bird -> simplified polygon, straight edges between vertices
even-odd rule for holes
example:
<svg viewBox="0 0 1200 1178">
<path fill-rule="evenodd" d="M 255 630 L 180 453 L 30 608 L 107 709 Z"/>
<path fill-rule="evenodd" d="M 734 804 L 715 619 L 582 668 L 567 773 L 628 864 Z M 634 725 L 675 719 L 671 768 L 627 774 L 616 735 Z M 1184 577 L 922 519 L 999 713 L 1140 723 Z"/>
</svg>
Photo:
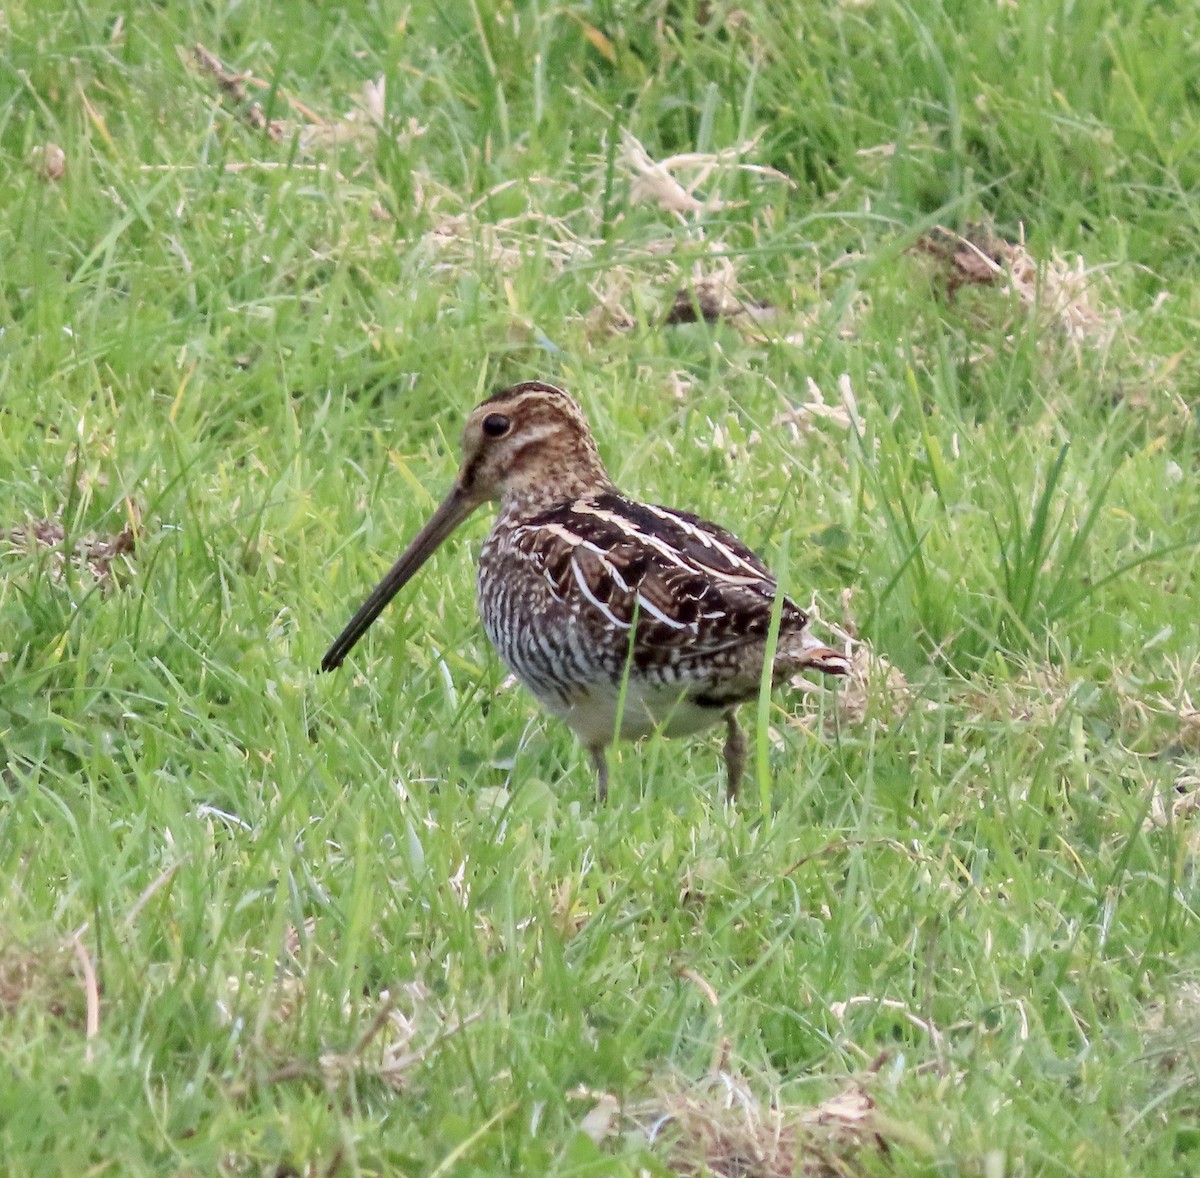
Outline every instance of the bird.
<svg viewBox="0 0 1200 1178">
<path fill-rule="evenodd" d="M 587 750 L 594 766 L 600 802 L 608 793 L 607 749 L 618 739 L 637 740 L 657 730 L 669 736 L 691 734 L 724 721 L 727 792 L 735 799 L 746 763 L 747 739 L 737 717 L 738 706 L 759 696 L 775 610 L 779 611 L 771 674 L 773 687 L 800 670 L 813 669 L 838 677 L 850 673 L 848 656 L 811 636 L 807 614 L 779 591 L 776 579 L 761 559 L 731 533 L 688 512 L 642 503 L 619 491 L 605 468 L 587 417 L 570 393 L 541 380 L 527 380 L 493 394 L 471 412 L 464 427 L 461 468 L 448 494 L 326 652 L 321 670 L 337 669 L 385 607 L 456 528 L 486 502 L 498 502 L 499 510 L 478 557 L 477 596 L 482 625 L 501 659 L 549 713 L 564 720 Z"/>
</svg>

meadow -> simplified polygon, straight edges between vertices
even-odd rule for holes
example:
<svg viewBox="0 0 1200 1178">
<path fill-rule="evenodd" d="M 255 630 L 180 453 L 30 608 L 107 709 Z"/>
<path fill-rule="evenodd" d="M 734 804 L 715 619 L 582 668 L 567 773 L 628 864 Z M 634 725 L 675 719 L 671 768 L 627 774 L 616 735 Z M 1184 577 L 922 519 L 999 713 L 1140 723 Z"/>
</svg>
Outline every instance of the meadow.
<svg viewBox="0 0 1200 1178">
<path fill-rule="evenodd" d="M 1189 3 L 913 0 L 542 2 L 16 0 L 0 14 L 0 1150 L 5 1175 L 419 1175 L 1176 1176 L 1200 1172 L 1200 175 L 1200 9 Z M 432 560 L 336 674 L 317 673 L 326 646 L 451 484 L 463 418 L 493 388 L 535 377 L 568 387 L 585 407 L 613 477 L 630 494 L 716 519 L 761 552 L 825 639 L 854 651 L 855 674 L 840 686 L 801 681 L 746 709 L 752 777 L 735 805 L 724 799 L 718 734 L 620 747 L 602 806 L 585 752 L 506 677 L 475 615 L 474 568 L 486 510 Z"/>
</svg>

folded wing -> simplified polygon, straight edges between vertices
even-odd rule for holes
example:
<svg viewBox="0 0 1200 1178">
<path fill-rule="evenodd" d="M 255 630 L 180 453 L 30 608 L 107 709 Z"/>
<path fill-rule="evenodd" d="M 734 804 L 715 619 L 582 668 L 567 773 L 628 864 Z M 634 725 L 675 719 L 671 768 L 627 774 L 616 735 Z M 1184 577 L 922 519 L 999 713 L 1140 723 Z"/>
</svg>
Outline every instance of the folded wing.
<svg viewBox="0 0 1200 1178">
<path fill-rule="evenodd" d="M 513 538 L 515 550 L 535 565 L 556 597 L 613 634 L 611 638 L 625 649 L 636 626 L 633 649 L 636 661 L 685 649 L 690 657 L 702 658 L 741 645 L 763 642 L 768 633 L 778 585 L 766 565 L 732 534 L 689 513 L 635 503 L 618 494 L 608 493 L 558 506 L 519 526 Z M 780 638 L 801 632 L 807 621 L 805 613 L 786 597 L 781 606 Z"/>
</svg>

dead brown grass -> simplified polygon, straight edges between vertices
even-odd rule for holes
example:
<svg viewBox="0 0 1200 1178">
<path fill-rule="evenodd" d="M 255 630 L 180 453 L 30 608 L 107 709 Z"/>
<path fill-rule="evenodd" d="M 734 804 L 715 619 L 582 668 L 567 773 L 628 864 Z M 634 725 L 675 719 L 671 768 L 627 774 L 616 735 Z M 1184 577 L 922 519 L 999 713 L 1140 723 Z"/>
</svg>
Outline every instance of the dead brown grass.
<svg viewBox="0 0 1200 1178">
<path fill-rule="evenodd" d="M 776 316 L 775 308 L 750 298 L 740 287 L 732 260 L 728 256 L 718 255 L 710 265 L 699 261 L 693 263 L 690 277 L 675 293 L 672 304 L 662 321 L 665 326 L 703 321 L 712 323 L 722 320 L 732 321 L 741 326 L 765 322 Z"/>
<path fill-rule="evenodd" d="M 13 942 L 0 945 L 0 1015 L 7 1017 L 23 1012 L 35 1012 L 83 1029 L 87 1023 L 87 1003 L 80 963 L 70 941 L 43 945 L 25 945 Z"/>
<path fill-rule="evenodd" d="M 1073 683 L 1063 670 L 1049 663 L 1027 665 L 1010 679 L 1004 681 L 988 680 L 977 686 L 963 681 L 958 699 L 965 711 L 975 719 L 1038 728 L 1050 728 L 1057 722 L 1071 695 Z"/>
<path fill-rule="evenodd" d="M 239 1019 L 253 1021 L 263 1030 L 254 1049 L 265 1052 L 267 1068 L 250 1067 L 254 1081 L 232 1085 L 230 1092 L 236 1099 L 248 1095 L 252 1085 L 283 1083 L 296 1080 L 316 1082 L 332 1093 L 359 1079 L 372 1079 L 398 1091 L 406 1087 L 414 1069 L 477 1017 L 476 1013 L 462 1016 L 450 1010 L 420 982 L 398 983 L 395 987 L 382 989 L 365 1001 L 345 996 L 340 1017 L 357 1020 L 360 1030 L 346 1046 L 332 1046 L 314 1053 L 295 1053 L 292 1029 L 312 1001 L 328 1002 L 327 995 L 309 985 L 308 968 L 314 962 L 328 961 L 328 954 L 318 945 L 318 931 L 311 921 L 304 929 L 288 929 L 285 934 L 286 967 L 265 985 L 259 985 L 260 976 L 270 977 L 270 969 L 227 978 L 218 1001 L 219 1014 L 231 1024 Z"/>
<path fill-rule="evenodd" d="M 579 1127 L 598 1143 L 621 1132 L 638 1134 L 662 1157 L 670 1172 L 683 1178 L 849 1178 L 877 1167 L 879 1156 L 889 1151 L 887 1137 L 893 1127 L 878 1111 L 865 1083 L 854 1081 L 830 1097 L 814 1105 L 795 1105 L 759 1095 L 744 1075 L 720 1069 L 695 1083 L 676 1076 L 654 1080 L 646 1097 L 624 1106 L 611 1094 L 580 1090 L 572 1094 L 591 1103 Z"/>
<path fill-rule="evenodd" d="M 756 149 L 759 136 L 719 152 L 691 152 L 655 160 L 635 136 L 626 130 L 622 138 L 620 160 L 631 182 L 631 199 L 635 202 L 649 202 L 674 215 L 681 223 L 705 213 L 738 207 L 738 202 L 730 202 L 713 195 L 701 196 L 698 191 L 711 180 L 718 181 L 723 174 L 734 171 L 753 174 L 762 179 L 780 182 L 794 188 L 794 183 L 783 173 L 773 168 L 746 162 L 744 158 Z"/>
<path fill-rule="evenodd" d="M 66 174 L 67 161 L 64 149 L 56 143 L 52 142 L 37 146 L 31 152 L 31 164 L 39 179 L 51 183 L 55 183 L 63 179 Z"/>
<path fill-rule="evenodd" d="M 1158 678 L 1166 680 L 1166 688 L 1146 690 L 1142 682 L 1130 676 L 1121 676 L 1116 679 L 1118 700 L 1123 726 L 1131 730 L 1153 731 L 1165 734 L 1166 744 L 1160 752 L 1176 756 L 1200 754 L 1200 711 L 1192 686 L 1200 681 L 1200 658 L 1186 665 L 1178 660 L 1168 660 L 1155 671 Z"/>
<path fill-rule="evenodd" d="M 268 120 L 260 105 L 249 96 L 247 85 L 256 85 L 267 89 L 267 84 L 256 79 L 249 72 L 237 73 L 228 70 L 213 53 L 201 44 L 195 44 L 193 51 L 194 58 L 201 70 L 214 80 L 222 96 L 251 128 L 263 132 L 271 139 L 277 142 L 284 138 L 286 130 L 285 124 L 280 120 Z"/>
<path fill-rule="evenodd" d="M 115 535 L 101 536 L 89 534 L 78 537 L 68 546 L 66 530 L 58 519 L 42 518 L 0 532 L 0 540 L 6 544 L 6 551 L 0 548 L 0 555 L 27 555 L 42 552 L 49 553 L 51 577 L 60 579 L 68 564 L 80 570 L 87 569 L 96 582 L 103 585 L 119 583 L 132 572 L 132 562 L 136 547 L 136 533 L 132 522 Z"/>
<path fill-rule="evenodd" d="M 269 92 L 273 85 L 249 71 L 233 72 L 211 51 L 201 43 L 192 47 L 191 57 L 200 76 L 213 82 L 224 105 L 245 124 L 275 143 L 296 139 L 301 150 L 309 155 L 336 148 L 353 147 L 364 157 L 371 157 L 386 121 L 386 82 L 382 76 L 364 83 L 359 93 L 350 95 L 349 110 L 341 116 L 323 113 L 285 88 L 278 88 L 278 95 L 291 111 L 292 118 L 269 118 L 251 92 Z M 397 139 L 410 139 L 424 133 L 424 129 L 411 121 L 399 130 Z M 235 160 L 226 165 L 226 170 L 237 170 L 242 164 Z"/>
<path fill-rule="evenodd" d="M 853 610 L 853 592 L 848 589 L 842 593 L 841 603 L 842 617 L 840 623 L 824 619 L 816 596 L 805 606 L 813 632 L 829 645 L 841 650 L 849 655 L 850 673 L 839 680 L 835 709 L 831 709 L 825 718 L 826 731 L 832 731 L 839 725 L 859 726 L 871 716 L 888 723 L 919 704 L 919 700 L 903 672 L 859 636 Z M 791 687 L 809 694 L 828 691 L 828 684 L 797 675 L 790 682 Z M 788 719 L 797 727 L 811 728 L 817 722 L 814 715 L 805 714 Z"/>
<path fill-rule="evenodd" d="M 1157 1064 L 1165 1072 L 1176 1073 L 1191 1069 L 1191 1084 L 1200 1088 L 1200 981 L 1186 977 L 1180 980 L 1165 996 L 1148 1006 L 1142 1027 L 1146 1045 L 1146 1056 Z"/>
<path fill-rule="evenodd" d="M 837 379 L 837 399 L 831 403 L 811 376 L 806 379 L 806 396 L 791 408 L 775 417 L 771 426 L 786 430 L 793 443 L 797 443 L 820 423 L 827 422 L 847 431 L 860 435 L 865 432 L 865 423 L 859 412 L 857 400 L 849 374 L 843 372 Z"/>
<path fill-rule="evenodd" d="M 914 249 L 934 259 L 949 300 L 964 286 L 993 286 L 1031 313 L 1043 316 L 1076 348 L 1084 345 L 1107 352 L 1121 319 L 1117 311 L 1100 305 L 1097 294 L 1103 271 L 1085 265 L 1082 258 L 1066 259 L 1056 252 L 1048 259 L 1035 258 L 1022 238 L 1014 243 L 1001 237 L 985 225 L 973 224 L 966 226 L 961 234 L 939 225 L 919 239 Z"/>
</svg>

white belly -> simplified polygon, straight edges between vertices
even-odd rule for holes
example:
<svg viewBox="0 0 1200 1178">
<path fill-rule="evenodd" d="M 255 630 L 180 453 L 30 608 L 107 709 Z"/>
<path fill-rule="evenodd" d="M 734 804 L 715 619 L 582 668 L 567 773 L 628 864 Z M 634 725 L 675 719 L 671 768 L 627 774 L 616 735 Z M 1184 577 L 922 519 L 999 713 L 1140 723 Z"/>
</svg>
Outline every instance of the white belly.
<svg viewBox="0 0 1200 1178">
<path fill-rule="evenodd" d="M 641 685 L 630 681 L 622 699 L 618 688 L 603 682 L 574 692 L 566 704 L 558 695 L 539 696 L 539 700 L 548 711 L 564 720 L 587 747 L 609 744 L 616 739 L 635 740 L 657 731 L 669 736 L 686 735 L 710 726 L 723 719 L 726 710 L 718 706 L 702 706 L 691 701 L 674 685 Z M 618 738 L 618 715 L 620 720 L 620 729 Z"/>
</svg>

